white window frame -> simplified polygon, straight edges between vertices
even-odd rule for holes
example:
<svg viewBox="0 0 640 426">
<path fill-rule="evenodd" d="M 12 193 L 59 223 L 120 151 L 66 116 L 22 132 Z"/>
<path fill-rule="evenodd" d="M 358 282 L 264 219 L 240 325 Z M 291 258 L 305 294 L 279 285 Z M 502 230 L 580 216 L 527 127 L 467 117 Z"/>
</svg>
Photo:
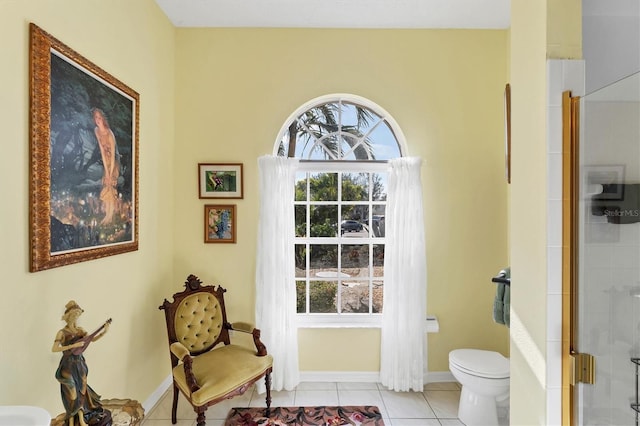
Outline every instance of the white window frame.
<svg viewBox="0 0 640 426">
<path fill-rule="evenodd" d="M 348 313 L 322 314 L 310 313 L 308 314 L 297 314 L 298 323 L 300 327 L 376 327 L 381 327 L 381 313 Z M 330 162 L 301 162 L 297 171 L 303 173 L 387 173 L 388 166 L 386 162 L 363 161 L 359 162 L 347 162 L 334 161 Z M 296 243 L 327 244 L 345 245 L 344 238 L 336 237 L 307 237 L 296 238 Z M 354 244 L 385 244 L 385 237 L 354 238 Z M 368 276 L 368 281 L 380 280 L 385 281 L 383 277 Z M 368 201 L 369 205 L 383 203 L 386 207 L 386 202 Z M 295 278 L 300 281 L 300 276 Z"/>
<path fill-rule="evenodd" d="M 330 94 L 313 99 L 303 105 L 288 117 L 280 131 L 274 145 L 273 155 L 277 156 L 280 143 L 288 130 L 288 125 L 302 113 L 318 105 L 341 102 L 355 104 L 370 109 L 381 117 L 389 126 L 395 137 L 401 156 L 408 156 L 406 141 L 402 132 L 397 123 L 389 113 L 376 104 L 360 96 L 348 94 Z M 309 313 L 311 314 L 297 314 L 297 327 L 302 328 L 380 328 L 382 323 L 382 313 L 350 313 L 320 314 Z M 296 173 L 332 173 L 336 172 L 357 173 L 388 173 L 388 162 L 383 160 L 344 161 L 340 160 L 324 161 L 308 161 L 301 158 Z M 296 243 L 306 243 L 310 240 L 321 243 L 341 244 L 338 237 L 327 237 L 322 239 L 307 237 L 303 238 L 296 238 Z M 370 237 L 356 240 L 365 244 L 385 244 L 385 237 Z M 370 283 L 375 277 L 368 277 Z M 387 285 L 383 275 L 383 285 Z"/>
</svg>

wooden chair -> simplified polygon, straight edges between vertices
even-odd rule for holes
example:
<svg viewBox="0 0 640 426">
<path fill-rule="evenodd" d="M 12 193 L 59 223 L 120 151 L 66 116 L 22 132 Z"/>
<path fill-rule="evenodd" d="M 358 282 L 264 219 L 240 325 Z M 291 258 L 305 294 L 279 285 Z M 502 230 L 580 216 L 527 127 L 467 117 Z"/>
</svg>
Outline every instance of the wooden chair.
<svg viewBox="0 0 640 426">
<path fill-rule="evenodd" d="M 167 330 L 170 350 L 173 384 L 172 424 L 176 423 L 178 392 L 182 392 L 197 414 L 197 426 L 205 426 L 205 410 L 210 406 L 243 393 L 261 378 L 265 376 L 267 416 L 270 408 L 271 398 L 270 392 L 272 364 L 272 358 L 260 340 L 260 331 L 247 322 L 229 323 L 227 319 L 224 298 L 225 289 L 219 286 L 201 286 L 202 282 L 195 275 L 189 275 L 185 284 L 185 290 L 173 295 L 173 303 L 165 299 L 160 309 L 165 311 Z M 230 330 L 252 334 L 256 350 L 230 343 Z"/>
</svg>

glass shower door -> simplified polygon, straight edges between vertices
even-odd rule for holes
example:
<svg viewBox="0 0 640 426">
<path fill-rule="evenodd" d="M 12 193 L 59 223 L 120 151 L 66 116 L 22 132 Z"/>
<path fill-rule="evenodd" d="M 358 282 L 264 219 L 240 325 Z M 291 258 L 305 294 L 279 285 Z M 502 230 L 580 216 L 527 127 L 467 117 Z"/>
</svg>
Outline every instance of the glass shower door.
<svg viewBox="0 0 640 426">
<path fill-rule="evenodd" d="M 638 425 L 638 388 L 637 375 L 640 362 L 640 72 L 581 98 L 580 114 L 580 182 L 578 246 L 577 351 L 595 356 L 595 384 L 576 384 L 576 415 L 579 425 Z"/>
</svg>

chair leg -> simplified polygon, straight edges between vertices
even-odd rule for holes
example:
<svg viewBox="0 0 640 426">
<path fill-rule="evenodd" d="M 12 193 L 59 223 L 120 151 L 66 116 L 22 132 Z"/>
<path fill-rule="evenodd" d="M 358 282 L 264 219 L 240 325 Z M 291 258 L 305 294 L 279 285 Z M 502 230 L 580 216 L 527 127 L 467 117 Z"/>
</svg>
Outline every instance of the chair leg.
<svg viewBox="0 0 640 426">
<path fill-rule="evenodd" d="M 206 419 L 205 415 L 206 409 L 208 407 L 198 407 L 197 409 L 196 407 L 197 417 L 197 421 L 196 425 L 199 426 L 206 426 Z"/>
<path fill-rule="evenodd" d="M 271 396 L 271 373 L 269 372 L 265 375 L 266 395 L 266 417 L 268 418 L 270 414 Z"/>
<path fill-rule="evenodd" d="M 173 387 L 173 392 L 172 413 L 172 424 L 176 424 L 177 422 L 177 404 L 178 402 L 179 390 L 176 384 L 174 382 Z"/>
</svg>

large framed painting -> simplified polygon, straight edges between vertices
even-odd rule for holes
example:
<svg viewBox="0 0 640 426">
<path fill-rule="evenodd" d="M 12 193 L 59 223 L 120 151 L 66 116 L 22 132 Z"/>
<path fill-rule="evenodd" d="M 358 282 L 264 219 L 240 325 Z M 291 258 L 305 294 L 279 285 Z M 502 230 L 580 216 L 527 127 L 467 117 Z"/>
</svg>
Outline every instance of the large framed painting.
<svg viewBox="0 0 640 426">
<path fill-rule="evenodd" d="M 139 95 L 126 85 L 32 23 L 30 29 L 30 158 L 30 270 L 33 272 L 138 250 L 138 153 Z"/>
</svg>

